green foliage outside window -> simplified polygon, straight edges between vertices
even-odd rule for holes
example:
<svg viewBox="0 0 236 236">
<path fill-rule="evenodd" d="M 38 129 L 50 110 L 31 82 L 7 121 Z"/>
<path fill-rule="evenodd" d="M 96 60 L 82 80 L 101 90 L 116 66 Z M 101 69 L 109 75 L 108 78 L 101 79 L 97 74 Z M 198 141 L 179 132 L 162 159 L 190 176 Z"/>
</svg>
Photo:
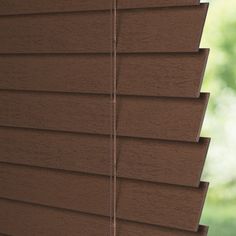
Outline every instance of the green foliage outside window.
<svg viewBox="0 0 236 236">
<path fill-rule="evenodd" d="M 206 224 L 210 225 L 210 229 L 209 236 L 236 236 L 236 0 L 212 0 L 210 3 L 209 12 L 206 23 L 201 48 L 210 47 L 211 50 L 206 72 L 205 80 L 203 86 L 203 91 L 211 91 L 211 97 L 209 106 L 203 128 L 202 136 L 211 136 L 212 140 L 203 176 L 203 180 L 210 181 L 211 185 L 202 218 L 202 224 Z"/>
</svg>

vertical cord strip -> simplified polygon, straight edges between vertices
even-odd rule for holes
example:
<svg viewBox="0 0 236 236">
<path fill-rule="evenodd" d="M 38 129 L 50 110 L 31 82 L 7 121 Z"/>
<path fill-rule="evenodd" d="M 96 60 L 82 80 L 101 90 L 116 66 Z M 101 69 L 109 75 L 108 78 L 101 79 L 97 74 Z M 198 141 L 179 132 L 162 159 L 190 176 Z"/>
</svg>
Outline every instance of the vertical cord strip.
<svg viewBox="0 0 236 236">
<path fill-rule="evenodd" d="M 113 45 L 114 56 L 113 54 L 114 66 L 114 80 L 113 85 L 114 83 L 113 92 L 114 99 L 113 101 L 114 105 L 113 112 L 113 130 L 114 138 L 113 142 L 114 148 L 113 147 L 114 153 L 113 152 L 114 172 L 114 201 L 113 199 L 114 215 L 113 223 L 114 231 L 114 236 L 116 236 L 117 212 L 116 213 L 117 207 L 117 160 L 117 114 L 117 67 L 117 20 L 117 0 L 114 0 L 114 18 L 113 37 L 114 35 L 113 42 L 114 40 Z"/>
<path fill-rule="evenodd" d="M 112 33 L 111 42 L 111 69 L 112 73 L 111 86 L 111 142 L 111 165 L 110 188 L 110 236 L 117 236 L 117 0 L 112 0 L 111 14 L 112 18 L 111 23 L 111 35 Z"/>
</svg>

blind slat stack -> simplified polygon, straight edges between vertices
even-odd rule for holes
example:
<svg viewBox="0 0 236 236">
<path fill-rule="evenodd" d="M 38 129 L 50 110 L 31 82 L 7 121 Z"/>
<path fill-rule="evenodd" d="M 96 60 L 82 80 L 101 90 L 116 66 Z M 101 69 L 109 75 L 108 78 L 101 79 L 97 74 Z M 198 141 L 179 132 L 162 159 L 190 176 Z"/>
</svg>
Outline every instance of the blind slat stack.
<svg viewBox="0 0 236 236">
<path fill-rule="evenodd" d="M 111 118 L 111 42 L 112 38 L 111 25 L 111 0 L 71 0 L 47 0 L 19 1 L 0 1 L 0 210 L 0 235 L 23 236 L 31 235 L 109 236 L 110 214 L 110 206 Z M 200 0 L 155 0 L 145 1 L 119 0 L 117 19 L 117 189 L 117 236 L 207 236 L 207 226 L 198 226 L 208 187 L 208 183 L 200 181 L 210 139 L 200 137 L 201 127 L 210 94 L 200 92 L 209 49 L 198 49 L 207 12 L 208 4 L 200 4 Z"/>
</svg>

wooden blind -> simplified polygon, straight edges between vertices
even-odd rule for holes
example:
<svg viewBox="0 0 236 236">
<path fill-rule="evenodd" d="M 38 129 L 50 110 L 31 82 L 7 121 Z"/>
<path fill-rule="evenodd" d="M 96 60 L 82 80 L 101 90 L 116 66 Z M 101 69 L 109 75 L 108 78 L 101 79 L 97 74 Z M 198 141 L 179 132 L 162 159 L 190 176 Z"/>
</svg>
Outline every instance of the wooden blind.
<svg viewBox="0 0 236 236">
<path fill-rule="evenodd" d="M 0 1 L 0 213 L 0 235 L 20 236 L 33 235 L 38 236 L 65 235 L 76 236 L 110 236 L 111 198 L 111 119 L 111 59 L 112 26 L 111 0 L 31 0 Z M 117 50 L 116 73 L 117 85 L 116 126 L 117 184 L 116 199 L 117 221 L 116 236 L 207 236 L 207 226 L 198 226 L 208 187 L 208 183 L 200 181 L 210 139 L 199 136 L 210 93 L 200 93 L 209 49 L 198 49 L 208 7 L 207 3 L 201 4 L 199 0 L 117 0 Z"/>
</svg>

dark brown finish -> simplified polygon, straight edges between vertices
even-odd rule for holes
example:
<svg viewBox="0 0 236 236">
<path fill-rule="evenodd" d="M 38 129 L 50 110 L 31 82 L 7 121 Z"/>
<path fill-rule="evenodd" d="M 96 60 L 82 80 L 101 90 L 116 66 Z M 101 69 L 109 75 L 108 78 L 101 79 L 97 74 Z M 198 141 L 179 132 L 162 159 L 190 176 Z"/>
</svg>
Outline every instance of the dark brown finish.
<svg viewBox="0 0 236 236">
<path fill-rule="evenodd" d="M 111 86 L 111 68 L 110 64 L 111 56 L 108 54 L 96 54 L 82 55 L 78 54 L 74 55 L 68 54 L 63 55 L 10 55 L 0 56 L 0 89 L 26 90 L 39 91 L 53 91 L 83 93 L 110 94 Z M 174 97 L 199 97 L 202 80 L 208 55 L 209 50 L 201 50 L 195 53 L 161 54 L 119 54 L 117 63 L 118 71 L 118 94 L 123 95 L 165 96 Z"/>
<path fill-rule="evenodd" d="M 66 170 L 105 175 L 110 175 L 110 136 L 91 135 L 29 130 L 4 128 L 0 128 L 0 161 L 3 162 L 50 168 L 56 168 Z M 200 139 L 199 143 L 172 142 L 156 140 L 131 138 L 118 138 L 118 176 L 133 179 L 190 186 L 199 186 L 200 178 L 206 156 L 209 143 L 209 139 Z"/>
<path fill-rule="evenodd" d="M 62 0 L 29 0 L 31 1 L 25 0 L 20 0 L 20 4 L 18 0 L 12 0 L 8 1 L 0 0 L 0 15 L 28 14 L 37 13 L 60 12 L 75 12 L 79 11 L 102 10 L 106 10 L 111 8 L 111 0 L 72 0 L 68 1 Z M 118 0 L 117 5 L 118 9 L 146 8 L 153 7 L 181 6 L 186 5 L 198 5 L 200 1 L 198 0 L 147 0 L 149 1 L 143 0 L 134 1 L 132 0 Z"/>
<path fill-rule="evenodd" d="M 109 177 L 66 172 L 22 166 L 5 164 L 0 163 L 0 197 L 62 208 L 83 212 L 107 216 L 110 216 L 110 200 L 110 181 Z M 122 219 L 180 229 L 193 231 L 197 231 L 199 221 L 208 186 L 208 183 L 201 183 L 199 188 L 182 187 L 173 185 L 168 185 L 123 179 L 118 179 L 117 206 L 117 215 L 119 219 Z"/>
<path fill-rule="evenodd" d="M 3 231 L 11 235 L 26 236 L 34 235 L 35 236 L 50 236 L 52 235 L 63 236 L 67 235 L 72 236 L 109 236 L 109 222 L 108 218 L 91 215 L 79 213 L 36 205 L 2 199 L 0 199 L 0 226 Z M 118 223 L 118 232 L 117 236 L 171 236 L 207 236 L 207 227 L 200 226 L 198 232 L 192 232 L 159 227 L 119 220 Z"/>
<path fill-rule="evenodd" d="M 58 14 L 0 17 L 0 53 L 96 53 L 111 52 L 111 35 L 110 28 L 111 17 L 109 11 L 102 11 L 96 12 Z M 161 8 L 155 8 L 136 10 L 120 10 L 118 16 L 118 37 L 117 48 L 118 52 L 185 52 L 198 51 L 202 31 L 207 11 L 208 4 L 202 4 L 198 6 Z"/>
<path fill-rule="evenodd" d="M 124 9 L 141 8 L 152 7 L 152 8 L 156 7 L 160 7 L 179 6 L 183 6 L 194 5 L 198 5 L 200 4 L 200 0 L 167 0 L 169 1 L 163 0 L 151 0 L 147 1 L 143 0 L 136 1 L 130 0 L 118 0 L 118 9 Z"/>
<path fill-rule="evenodd" d="M 111 207 L 111 137 L 112 119 L 111 72 L 112 29 L 111 0 L 40 0 L 0 1 L 0 211 L 0 235 L 9 236 L 55 236 L 109 236 Z M 209 183 L 200 182 L 210 138 L 199 138 L 203 119 L 209 96 L 208 92 L 199 94 L 209 51 L 208 49 L 198 50 L 207 11 L 209 4 L 200 4 L 200 0 L 117 0 L 117 136 L 117 236 L 207 236 L 207 227 L 198 226 Z"/>
<path fill-rule="evenodd" d="M 51 93 L 36 93 L 11 91 L 0 91 L 0 126 L 7 126 L 31 128 L 65 131 L 76 132 L 100 134 L 110 134 L 111 130 L 110 112 L 111 110 L 111 101 L 110 96 L 104 95 L 82 95 Z M 187 99 L 142 97 L 124 96 L 118 98 L 117 131 L 119 136 L 125 136 L 149 138 L 156 138 L 169 140 L 190 141 L 198 141 L 203 118 L 208 100 L 209 94 L 204 93 L 198 98 Z"/>
</svg>

